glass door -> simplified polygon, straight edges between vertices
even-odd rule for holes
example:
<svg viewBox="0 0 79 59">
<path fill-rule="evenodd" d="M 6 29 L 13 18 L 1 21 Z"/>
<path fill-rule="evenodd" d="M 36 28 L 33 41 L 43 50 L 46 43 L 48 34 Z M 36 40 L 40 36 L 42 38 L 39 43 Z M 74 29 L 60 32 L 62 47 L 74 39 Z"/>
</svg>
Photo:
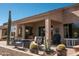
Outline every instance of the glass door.
<svg viewBox="0 0 79 59">
<path fill-rule="evenodd" d="M 67 38 L 72 38 L 72 24 L 64 24 L 64 37 Z"/>
<path fill-rule="evenodd" d="M 45 36 L 45 27 L 44 26 L 40 26 L 39 29 L 39 36 Z"/>
<path fill-rule="evenodd" d="M 30 26 L 25 26 L 25 39 L 26 39 L 33 34 L 32 31 L 32 27 Z"/>
</svg>

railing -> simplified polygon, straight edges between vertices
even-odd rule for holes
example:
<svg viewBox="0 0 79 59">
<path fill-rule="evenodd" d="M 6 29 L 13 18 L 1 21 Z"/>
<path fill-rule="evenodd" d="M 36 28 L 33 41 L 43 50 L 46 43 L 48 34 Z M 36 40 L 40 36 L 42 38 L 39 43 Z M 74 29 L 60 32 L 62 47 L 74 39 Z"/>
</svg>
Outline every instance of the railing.
<svg viewBox="0 0 79 59">
<path fill-rule="evenodd" d="M 78 39 L 74 38 L 65 38 L 67 48 L 68 47 L 72 47 L 76 45 L 76 41 L 78 41 Z"/>
</svg>

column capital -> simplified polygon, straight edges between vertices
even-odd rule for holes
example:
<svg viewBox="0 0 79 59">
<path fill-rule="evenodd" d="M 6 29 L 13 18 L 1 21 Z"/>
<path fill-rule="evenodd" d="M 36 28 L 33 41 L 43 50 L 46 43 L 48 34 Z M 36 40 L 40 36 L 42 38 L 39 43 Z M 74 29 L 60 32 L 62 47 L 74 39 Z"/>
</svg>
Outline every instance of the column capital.
<svg viewBox="0 0 79 59">
<path fill-rule="evenodd" d="M 46 19 L 44 20 L 49 19 L 50 20 L 51 19 L 49 16 L 44 18 Z"/>
</svg>

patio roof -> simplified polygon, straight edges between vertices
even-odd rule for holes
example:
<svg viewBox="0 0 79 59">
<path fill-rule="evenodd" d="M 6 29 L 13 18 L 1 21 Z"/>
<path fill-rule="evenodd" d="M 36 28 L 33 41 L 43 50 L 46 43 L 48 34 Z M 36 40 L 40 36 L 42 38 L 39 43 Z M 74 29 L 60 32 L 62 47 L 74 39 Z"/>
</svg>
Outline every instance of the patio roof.
<svg viewBox="0 0 79 59">
<path fill-rule="evenodd" d="M 35 15 L 27 17 L 20 19 L 19 19 L 13 22 L 16 23 L 28 20 L 35 18 L 38 18 L 39 17 L 48 15 L 57 11 L 62 10 L 62 11 L 68 9 L 68 8 L 72 8 L 76 6 L 79 6 L 79 4 L 76 3 L 76 4 L 65 7 L 52 10 L 42 13 Z"/>
<path fill-rule="evenodd" d="M 29 20 L 38 18 L 50 15 L 51 14 L 52 14 L 57 11 L 61 11 L 62 9 L 62 12 L 64 8 L 67 8 L 65 7 L 63 8 L 61 8 L 52 10 L 39 14 L 27 17 L 14 21 L 16 23 L 23 22 Z"/>
</svg>

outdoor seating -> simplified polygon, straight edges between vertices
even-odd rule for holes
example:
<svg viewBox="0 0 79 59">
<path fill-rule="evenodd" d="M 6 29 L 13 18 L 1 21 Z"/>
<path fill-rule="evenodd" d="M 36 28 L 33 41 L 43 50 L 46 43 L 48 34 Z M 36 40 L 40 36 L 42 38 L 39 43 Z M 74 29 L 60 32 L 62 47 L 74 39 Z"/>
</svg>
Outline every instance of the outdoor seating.
<svg viewBox="0 0 79 59">
<path fill-rule="evenodd" d="M 35 39 L 39 46 L 40 45 L 42 44 L 42 37 L 40 36 L 35 36 Z"/>
<path fill-rule="evenodd" d="M 67 39 L 69 38 L 65 39 L 66 43 L 67 48 L 68 47 L 72 47 L 76 45 L 76 41 L 77 41 L 79 40 L 74 38 L 73 40 L 72 38 L 70 39 L 71 38 Z"/>
<path fill-rule="evenodd" d="M 29 48 L 31 41 L 26 39 L 22 39 L 24 40 L 15 40 L 14 43 L 15 48 L 23 47 L 22 48 L 24 49 Z"/>
<path fill-rule="evenodd" d="M 34 41 L 35 39 L 38 45 L 39 50 L 44 50 L 44 44 L 42 44 L 43 37 L 39 36 L 35 36 L 35 37 Z"/>
</svg>

